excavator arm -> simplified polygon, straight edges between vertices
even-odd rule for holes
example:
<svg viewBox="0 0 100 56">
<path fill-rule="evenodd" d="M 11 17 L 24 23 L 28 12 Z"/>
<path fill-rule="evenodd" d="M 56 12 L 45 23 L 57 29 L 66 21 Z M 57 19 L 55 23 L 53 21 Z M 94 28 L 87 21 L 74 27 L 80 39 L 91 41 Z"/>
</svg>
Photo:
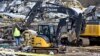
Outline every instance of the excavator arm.
<svg viewBox="0 0 100 56">
<path fill-rule="evenodd" d="M 46 6 L 42 6 L 42 1 L 37 1 L 36 3 L 28 14 L 27 16 L 26 14 L 26 25 L 30 25 L 34 20 L 35 19 L 37 14 L 40 14 L 46 11 L 47 12 L 52 12 L 55 13 L 53 12 L 59 13 L 68 14 L 69 16 L 78 15 L 78 13 L 72 9 L 70 8 L 66 8 L 61 5 L 59 5 L 51 3 L 46 3 Z M 42 19 L 41 17 L 40 19 Z"/>
<path fill-rule="evenodd" d="M 40 12 L 40 7 L 42 3 L 41 1 L 37 1 L 37 3 L 33 7 L 30 12 L 28 13 L 28 15 L 26 16 L 26 18 L 28 17 L 28 19 L 27 18 L 26 25 L 28 26 L 29 25 L 32 23 L 36 15 L 37 15 L 37 13 L 39 13 Z M 29 17 L 28 17 L 29 16 Z"/>
<path fill-rule="evenodd" d="M 76 45 L 80 44 L 78 43 L 80 39 L 80 35 L 83 28 L 84 28 L 86 27 L 82 25 L 84 24 L 85 25 L 83 22 L 84 20 L 81 13 L 77 16 L 69 17 L 61 19 L 60 20 L 58 24 L 57 31 L 56 29 L 56 34 L 58 45 L 60 41 L 58 40 L 61 39 L 61 36 L 60 36 L 63 25 L 64 26 L 70 27 L 68 26 L 72 27 L 70 29 L 68 28 L 66 29 L 67 31 L 72 30 L 74 29 L 75 35 L 73 38 L 76 37 L 75 41 L 78 41 L 74 44 L 78 44 Z M 71 23 L 71 25 L 68 25 L 68 23 Z M 68 20 L 68 21 L 67 22 L 67 20 Z M 70 39 L 70 36 L 69 37 Z M 66 41 L 67 41 L 67 40 L 66 39 Z"/>
</svg>

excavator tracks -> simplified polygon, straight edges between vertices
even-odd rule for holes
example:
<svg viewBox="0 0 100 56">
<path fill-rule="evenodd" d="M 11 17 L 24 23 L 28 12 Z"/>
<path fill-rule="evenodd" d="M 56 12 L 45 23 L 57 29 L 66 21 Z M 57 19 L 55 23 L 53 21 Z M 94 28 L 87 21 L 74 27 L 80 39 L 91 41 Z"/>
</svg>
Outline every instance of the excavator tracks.
<svg viewBox="0 0 100 56">
<path fill-rule="evenodd" d="M 38 48 L 36 47 L 31 50 L 35 53 L 47 53 L 47 54 L 51 52 L 55 53 L 55 54 L 59 53 L 59 48 L 40 48 L 42 47 Z"/>
<path fill-rule="evenodd" d="M 38 48 L 36 47 L 32 49 L 32 52 L 35 53 L 42 53 L 51 54 L 49 53 L 53 54 L 51 53 L 56 54 L 61 53 L 65 53 L 66 49 L 66 46 L 64 50 L 62 47 L 56 48 L 40 48 L 42 47 Z"/>
</svg>

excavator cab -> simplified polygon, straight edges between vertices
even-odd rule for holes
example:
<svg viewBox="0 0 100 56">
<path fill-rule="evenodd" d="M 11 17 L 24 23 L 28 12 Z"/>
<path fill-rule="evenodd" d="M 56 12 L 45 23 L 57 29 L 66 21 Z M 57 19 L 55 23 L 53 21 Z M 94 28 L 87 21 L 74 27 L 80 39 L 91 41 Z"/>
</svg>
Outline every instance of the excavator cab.
<svg viewBox="0 0 100 56">
<path fill-rule="evenodd" d="M 53 40 L 55 33 L 55 28 L 54 27 L 56 26 L 52 25 L 48 25 L 50 24 L 46 25 L 38 25 L 38 35 L 41 36 L 46 36 L 47 37 L 46 40 L 48 38 L 50 43 L 54 42 L 53 41 Z"/>
</svg>

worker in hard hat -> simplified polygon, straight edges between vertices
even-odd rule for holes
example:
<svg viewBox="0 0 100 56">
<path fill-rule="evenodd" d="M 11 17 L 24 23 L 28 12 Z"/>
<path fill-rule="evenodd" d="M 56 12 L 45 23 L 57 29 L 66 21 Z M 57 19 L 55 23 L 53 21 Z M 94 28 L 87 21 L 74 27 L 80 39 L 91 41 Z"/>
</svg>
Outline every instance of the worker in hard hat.
<svg viewBox="0 0 100 56">
<path fill-rule="evenodd" d="M 20 38 L 21 40 L 21 34 L 20 29 L 18 25 L 19 24 L 16 24 L 13 29 L 13 36 L 15 40 L 17 46 L 20 45 L 21 41 Z"/>
</svg>

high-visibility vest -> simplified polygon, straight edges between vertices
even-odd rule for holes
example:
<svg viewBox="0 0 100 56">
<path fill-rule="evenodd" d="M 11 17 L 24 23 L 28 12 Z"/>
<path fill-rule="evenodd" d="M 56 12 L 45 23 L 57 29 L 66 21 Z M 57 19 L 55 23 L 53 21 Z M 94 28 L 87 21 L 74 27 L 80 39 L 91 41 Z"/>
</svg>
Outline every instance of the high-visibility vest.
<svg viewBox="0 0 100 56">
<path fill-rule="evenodd" d="M 19 28 L 15 28 L 15 30 L 13 36 L 20 36 L 21 35 L 20 30 L 17 29 Z"/>
</svg>

